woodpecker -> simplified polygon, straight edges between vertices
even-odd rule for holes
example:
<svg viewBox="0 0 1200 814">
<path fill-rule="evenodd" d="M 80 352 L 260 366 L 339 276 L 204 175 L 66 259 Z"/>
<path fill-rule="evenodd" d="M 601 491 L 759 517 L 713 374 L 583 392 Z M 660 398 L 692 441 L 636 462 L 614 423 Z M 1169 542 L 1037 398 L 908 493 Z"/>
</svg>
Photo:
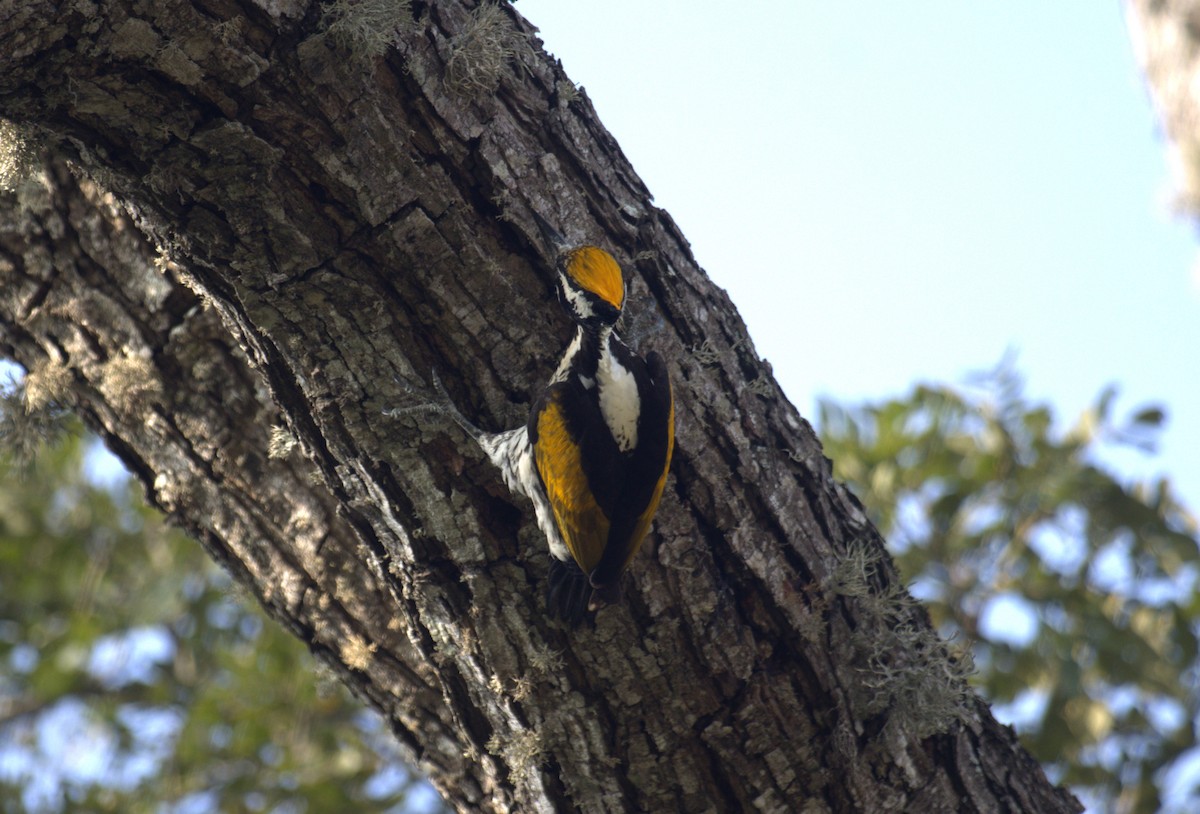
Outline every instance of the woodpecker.
<svg viewBox="0 0 1200 814">
<path fill-rule="evenodd" d="M 558 250 L 558 297 L 577 328 L 550 383 L 532 407 L 527 429 L 535 467 L 555 523 L 542 523 L 554 558 L 546 597 L 550 614 L 576 624 L 585 614 L 619 598 L 621 575 L 641 545 L 661 499 L 674 446 L 674 410 L 672 389 L 663 359 L 654 351 L 642 358 L 624 344 L 613 329 L 624 307 L 625 289 L 621 268 L 609 253 L 594 245 L 566 248 L 560 236 L 539 217 L 539 226 Z"/>
<path fill-rule="evenodd" d="M 674 446 L 674 409 L 672 389 L 664 361 L 656 351 L 640 357 L 613 330 L 625 304 L 625 286 L 620 266 L 606 250 L 593 245 L 569 247 L 551 226 L 535 214 L 541 230 L 557 251 L 557 291 L 560 302 L 575 324 L 575 332 L 551 380 L 534 403 L 525 426 L 499 433 L 485 433 L 464 419 L 434 379 L 455 421 L 470 433 L 500 471 L 510 491 L 529 496 L 552 557 L 546 599 L 548 614 L 574 626 L 603 605 L 620 599 L 620 579 L 646 535 L 662 496 Z"/>
</svg>

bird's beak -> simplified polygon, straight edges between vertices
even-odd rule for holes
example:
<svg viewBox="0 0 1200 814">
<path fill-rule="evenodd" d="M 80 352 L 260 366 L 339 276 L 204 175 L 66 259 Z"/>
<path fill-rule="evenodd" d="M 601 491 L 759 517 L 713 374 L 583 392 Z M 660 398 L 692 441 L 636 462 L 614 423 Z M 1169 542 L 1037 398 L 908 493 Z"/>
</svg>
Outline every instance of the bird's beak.
<svg viewBox="0 0 1200 814">
<path fill-rule="evenodd" d="M 535 211 L 532 215 L 539 228 L 544 238 L 550 245 L 555 256 L 570 248 L 565 238 L 547 221 Z"/>
</svg>

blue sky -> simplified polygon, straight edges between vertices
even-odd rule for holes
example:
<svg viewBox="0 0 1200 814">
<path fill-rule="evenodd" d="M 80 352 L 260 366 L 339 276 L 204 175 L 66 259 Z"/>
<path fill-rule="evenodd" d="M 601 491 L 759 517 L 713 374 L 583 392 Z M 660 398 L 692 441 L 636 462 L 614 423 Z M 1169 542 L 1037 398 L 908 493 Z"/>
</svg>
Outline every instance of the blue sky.
<svg viewBox="0 0 1200 814">
<path fill-rule="evenodd" d="M 662 206 L 676 218 L 709 276 L 731 293 L 756 343 L 794 403 L 810 417 L 818 394 L 852 402 L 898 394 L 917 381 L 960 382 L 967 372 L 992 366 L 1011 348 L 1033 398 L 1050 402 L 1061 421 L 1072 422 L 1108 382 L 1120 386 L 1119 415 L 1150 401 L 1167 405 L 1170 420 L 1157 457 L 1123 455 L 1111 458 L 1128 477 L 1167 473 L 1191 507 L 1200 509 L 1200 287 L 1193 276 L 1196 248 L 1193 227 L 1173 213 L 1165 146 L 1133 54 L 1120 2 L 1075 1 L 1056 3 L 797 3 L 637 2 L 626 0 L 587 4 L 518 0 L 517 4 L 576 83 L 585 87 L 602 118 Z"/>
</svg>

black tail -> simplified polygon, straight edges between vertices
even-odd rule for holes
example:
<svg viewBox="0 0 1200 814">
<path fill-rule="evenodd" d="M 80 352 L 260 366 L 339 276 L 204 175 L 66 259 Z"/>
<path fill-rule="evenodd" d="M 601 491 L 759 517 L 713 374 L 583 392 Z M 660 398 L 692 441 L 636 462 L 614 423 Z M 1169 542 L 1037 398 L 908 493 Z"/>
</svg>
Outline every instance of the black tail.
<svg viewBox="0 0 1200 814">
<path fill-rule="evenodd" d="M 577 627 L 588 614 L 589 600 L 592 594 L 592 588 L 587 577 L 573 560 L 562 561 L 552 556 L 546 595 L 547 612 L 550 617 L 560 619 L 572 628 Z"/>
</svg>

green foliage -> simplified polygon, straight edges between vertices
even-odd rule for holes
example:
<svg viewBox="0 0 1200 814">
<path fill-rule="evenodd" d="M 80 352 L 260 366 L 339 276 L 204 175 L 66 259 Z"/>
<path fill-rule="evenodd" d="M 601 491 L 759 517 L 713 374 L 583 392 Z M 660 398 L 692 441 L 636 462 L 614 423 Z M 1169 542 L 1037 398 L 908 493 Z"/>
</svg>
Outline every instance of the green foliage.
<svg viewBox="0 0 1200 814">
<path fill-rule="evenodd" d="M 1057 779 L 1072 786 L 1099 811 L 1159 812 L 1164 773 L 1196 744 L 1198 652 L 1198 547 L 1196 526 L 1165 482 L 1124 484 L 1098 461 L 1119 446 L 1149 449 L 1166 415 L 1157 407 L 1142 409 L 1121 425 L 1112 417 L 1116 390 L 1106 389 L 1073 428 L 1060 432 L 1049 408 L 1024 400 L 1021 379 L 1004 364 L 974 379 L 972 388 L 918 387 L 907 397 L 859 408 L 843 408 L 826 401 L 819 406 L 820 433 L 837 475 L 849 483 L 891 543 L 898 565 L 945 635 L 958 634 L 973 644 L 978 686 L 989 700 L 1007 706 L 1027 746 Z"/>
<path fill-rule="evenodd" d="M 122 475 L 101 486 L 88 476 L 85 460 L 99 448 L 75 429 L 42 446 L 33 463 L 19 469 L 0 438 L 0 722 L 0 809 L 6 813 L 75 810 L 127 812 L 373 812 L 436 809 L 439 804 L 428 786 L 419 786 L 399 762 L 381 725 L 330 679 L 318 680 L 319 668 L 303 646 L 238 594 L 198 545 L 163 524 Z"/>
</svg>

